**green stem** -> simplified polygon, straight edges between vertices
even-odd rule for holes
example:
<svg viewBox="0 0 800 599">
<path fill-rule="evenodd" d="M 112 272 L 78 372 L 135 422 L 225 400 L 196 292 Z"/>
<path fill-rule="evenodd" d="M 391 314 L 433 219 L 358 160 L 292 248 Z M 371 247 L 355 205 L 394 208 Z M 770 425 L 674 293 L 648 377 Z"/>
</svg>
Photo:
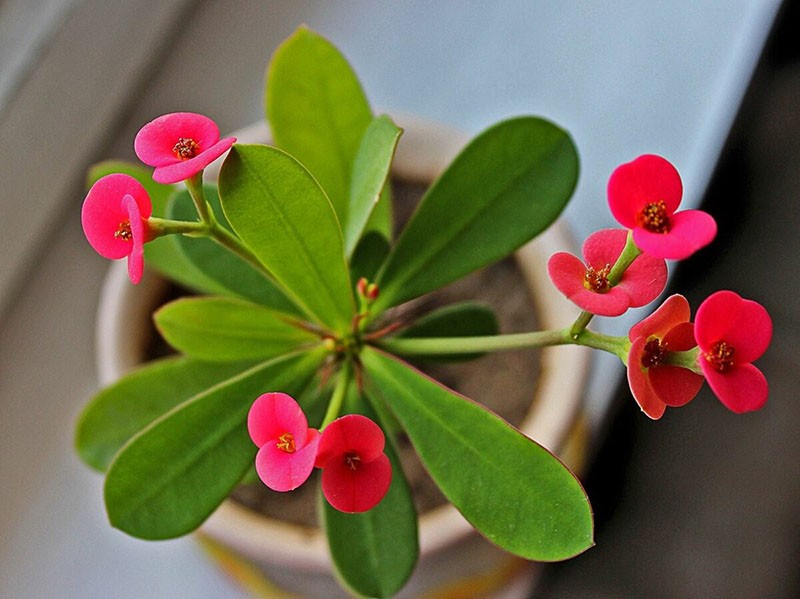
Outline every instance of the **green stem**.
<svg viewBox="0 0 800 599">
<path fill-rule="evenodd" d="M 346 394 L 347 390 L 352 378 L 352 367 L 350 361 L 346 359 L 339 373 L 331 399 L 319 430 L 323 432 L 324 428 L 339 416 Z"/>
<path fill-rule="evenodd" d="M 667 352 L 665 363 L 671 365 L 688 369 L 697 374 L 704 375 L 698 363 L 699 355 L 699 348 L 696 347 L 690 350 L 684 351 Z"/>
<path fill-rule="evenodd" d="M 208 235 L 209 229 L 207 224 L 200 222 L 179 221 L 154 217 L 147 218 L 149 239 L 150 240 L 166 235 L 173 234 L 183 234 L 197 236 Z"/>
<path fill-rule="evenodd" d="M 201 221 L 210 225 L 214 220 L 213 212 L 205 198 L 202 179 L 202 171 L 185 180 L 185 184 L 194 203 Z"/>
<path fill-rule="evenodd" d="M 410 355 L 436 355 L 481 353 L 499 351 L 573 343 L 569 336 L 567 331 L 563 329 L 491 336 L 409 338 L 397 337 L 381 339 L 377 345 L 394 353 Z"/>
</svg>

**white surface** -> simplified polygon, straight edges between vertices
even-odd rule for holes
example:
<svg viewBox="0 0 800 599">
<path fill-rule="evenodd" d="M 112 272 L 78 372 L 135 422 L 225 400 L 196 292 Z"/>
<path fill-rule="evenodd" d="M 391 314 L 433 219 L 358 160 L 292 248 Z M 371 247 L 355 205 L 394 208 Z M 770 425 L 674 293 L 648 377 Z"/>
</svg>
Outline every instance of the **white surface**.
<svg viewBox="0 0 800 599">
<path fill-rule="evenodd" d="M 103 518 L 99 479 L 79 464 L 70 447 L 75 415 L 95 386 L 92 357 L 94 308 L 105 265 L 81 240 L 78 215 L 85 159 L 103 155 L 131 157 L 131 139 L 140 125 L 162 112 L 197 109 L 216 118 L 224 130 L 235 129 L 261 116 L 263 64 L 277 43 L 300 22 L 307 22 L 338 44 L 354 64 L 374 105 L 389 107 L 443 121 L 474 133 L 500 118 L 525 112 L 546 115 L 573 132 L 583 163 L 580 187 L 567 216 L 580 235 L 611 222 L 605 203 L 604 184 L 613 167 L 643 152 L 661 152 L 682 171 L 688 205 L 700 199 L 778 4 L 777 0 L 535 3 L 522 0 L 378 3 L 367 1 L 293 2 L 238 0 L 205 3 L 176 30 L 167 3 L 109 2 L 82 0 L 80 8 L 92 7 L 91 15 L 72 14 L 68 31 L 74 40 L 64 40 L 56 72 L 32 74 L 34 100 L 17 107 L 18 120 L 2 119 L 2 244 L 0 277 L 4 299 L 16 295 L 0 322 L 0 504 L 0 597 L 236 597 L 240 592 L 204 564 L 190 540 L 153 544 L 135 541 L 108 528 Z M 118 84 L 137 77 L 141 63 L 123 61 L 126 53 L 145 48 L 155 68 L 123 93 L 111 93 L 98 76 L 99 67 L 117 61 Z M 98 30 L 111 39 L 126 40 L 123 48 L 76 52 Z M 604 374 L 593 389 L 593 405 L 600 405 L 617 378 L 601 363 Z M 124 37 L 134 23 L 146 23 L 149 37 Z M 126 20 L 113 20 L 103 7 L 129 10 Z M 80 131 L 80 158 L 64 128 Z M 8 274 L 22 263 L 30 267 L 23 278 Z M 173 43 L 167 52 L 159 42 L 166 35 Z M 120 129 L 110 136 L 109 125 L 120 121 Z"/>
</svg>

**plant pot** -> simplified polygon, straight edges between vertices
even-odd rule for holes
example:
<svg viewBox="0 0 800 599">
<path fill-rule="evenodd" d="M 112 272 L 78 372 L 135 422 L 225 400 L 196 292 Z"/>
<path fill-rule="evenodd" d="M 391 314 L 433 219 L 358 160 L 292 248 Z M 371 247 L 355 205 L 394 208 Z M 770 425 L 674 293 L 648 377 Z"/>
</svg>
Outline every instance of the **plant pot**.
<svg viewBox="0 0 800 599">
<path fill-rule="evenodd" d="M 224 568 L 256 595 L 282 597 L 292 596 L 329 597 L 346 596 L 335 581 L 323 531 L 263 517 L 229 499 L 201 526 L 199 537 Z M 529 593 L 537 576 L 537 566 L 500 550 L 481 537 L 451 505 L 445 505 L 419 515 L 420 558 L 414 574 L 399 596 L 404 597 L 452 597 L 456 596 L 521 597 Z M 586 450 L 586 431 L 581 414 L 583 391 L 589 364 L 589 350 L 575 346 L 560 346 L 541 349 L 538 377 L 528 411 L 519 429 L 558 455 L 572 468 L 579 470 Z M 149 316 L 161 297 L 166 282 L 148 270 L 138 286 L 130 285 L 124 262 L 113 263 L 102 291 L 98 317 L 97 355 L 100 383 L 109 384 L 145 359 Z M 466 135 L 408 116 L 397 121 L 405 129 L 395 158 L 393 175 L 406 180 L 430 182 L 449 164 L 467 140 Z M 516 253 L 516 261 L 529 290 L 540 329 L 560 327 L 574 319 L 574 308 L 553 288 L 546 274 L 546 260 L 553 252 L 570 248 L 573 244 L 561 221 Z M 240 142 L 263 142 L 270 136 L 265 124 L 246 128 L 237 134 Z M 206 177 L 217 176 L 209 167 Z"/>
</svg>

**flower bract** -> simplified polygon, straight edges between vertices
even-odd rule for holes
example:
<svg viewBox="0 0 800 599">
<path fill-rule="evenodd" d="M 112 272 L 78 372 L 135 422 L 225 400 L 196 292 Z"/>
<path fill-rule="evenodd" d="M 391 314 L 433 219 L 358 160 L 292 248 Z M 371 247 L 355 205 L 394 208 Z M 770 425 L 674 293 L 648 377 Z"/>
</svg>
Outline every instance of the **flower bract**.
<svg viewBox="0 0 800 599">
<path fill-rule="evenodd" d="M 731 291 L 718 291 L 707 298 L 698 309 L 696 316 L 695 333 L 700 351 L 699 364 L 713 392 L 726 407 L 737 413 L 749 412 L 760 408 L 766 403 L 768 392 L 768 383 L 762 372 L 752 364 L 766 351 L 772 337 L 772 321 L 765 308 L 757 302 L 745 299 Z"/>
<path fill-rule="evenodd" d="M 249 411 L 247 424 L 250 437 L 259 448 L 255 463 L 257 473 L 266 486 L 273 490 L 282 492 L 294 490 L 306 481 L 313 470 L 320 437 L 318 430 L 308 427 L 307 418 L 298 403 L 290 396 L 284 393 L 266 393 L 257 398 Z"/>
<path fill-rule="evenodd" d="M 635 243 L 643 252 L 658 258 L 681 260 L 713 241 L 717 228 L 713 217 L 702 211 L 696 210 L 676 211 L 682 199 L 683 188 L 679 173 L 671 163 L 660 156 L 647 154 L 616 168 L 609 179 L 607 190 L 610 209 L 613 215 L 620 224 L 632 230 Z"/>
<path fill-rule="evenodd" d="M 386 494 L 391 483 L 392 474 L 391 463 L 384 452 L 385 438 L 382 430 L 375 422 L 364 416 L 356 414 L 349 414 L 333 421 L 323 431 L 319 447 L 316 465 L 322 469 L 322 491 L 328 502 L 336 509 L 344 512 L 353 513 L 368 511 L 377 505 Z"/>
<path fill-rule="evenodd" d="M 82 207 L 81 220 L 84 233 L 91 246 L 103 257 L 110 259 L 128 258 L 128 271 L 131 281 L 135 284 L 139 282 L 143 273 L 143 246 L 147 239 L 148 232 L 145 221 L 150 217 L 152 210 L 151 201 L 144 187 L 132 177 L 124 174 L 110 174 L 96 181 L 87 194 Z"/>
<path fill-rule="evenodd" d="M 154 167 L 153 180 L 166 184 L 176 183 L 190 178 L 198 173 L 228 150 L 237 139 L 233 137 L 220 139 L 219 129 L 213 120 L 203 115 L 185 112 L 165 114 L 146 124 L 138 133 L 134 142 L 134 148 L 137 155 L 144 163 Z"/>
<path fill-rule="evenodd" d="M 630 348 L 628 356 L 628 381 L 633 395 L 643 412 L 652 419 L 659 419 L 663 414 L 667 406 L 676 407 L 683 406 L 694 398 L 702 386 L 704 378 L 688 369 L 667 363 L 668 352 L 685 351 L 695 348 L 694 327 L 690 321 L 690 306 L 682 295 L 672 295 L 652 314 L 632 327 L 629 332 Z"/>
<path fill-rule="evenodd" d="M 587 238 L 582 249 L 585 263 L 572 254 L 561 252 L 554 254 L 548 261 L 548 273 L 555 286 L 570 300 L 584 310 L 601 316 L 618 316 L 631 307 L 643 306 L 657 297 L 665 287 L 667 276 L 667 269 L 664 261 L 642 253 L 633 261 L 616 284 L 611 284 L 608 277 L 612 267 L 622 252 L 626 243 L 627 231 L 620 229 L 605 229 L 594 233 Z"/>
</svg>

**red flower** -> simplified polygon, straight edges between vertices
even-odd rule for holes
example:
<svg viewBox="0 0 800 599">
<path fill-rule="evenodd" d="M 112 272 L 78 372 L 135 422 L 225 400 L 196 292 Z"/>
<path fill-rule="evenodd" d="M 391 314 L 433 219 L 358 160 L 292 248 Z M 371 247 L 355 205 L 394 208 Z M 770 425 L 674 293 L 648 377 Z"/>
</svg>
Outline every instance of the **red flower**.
<svg viewBox="0 0 800 599">
<path fill-rule="evenodd" d="M 632 230 L 635 243 L 643 251 L 657 258 L 682 260 L 710 243 L 716 235 L 716 223 L 709 214 L 696 210 L 676 212 L 682 198 L 682 183 L 679 173 L 672 164 L 662 157 L 654 155 L 643 155 L 628 163 L 620 165 L 611 175 L 607 188 L 609 204 L 612 214 L 620 224 Z"/>
<path fill-rule="evenodd" d="M 170 113 L 157 118 L 144 126 L 138 133 L 134 142 L 134 150 L 141 161 L 154 167 L 153 180 L 167 185 L 188 179 L 198 173 L 228 150 L 237 139 L 233 137 L 220 139 L 219 129 L 214 121 L 203 115 L 192 113 Z"/>
<path fill-rule="evenodd" d="M 548 261 L 548 273 L 555 286 L 569 299 L 585 311 L 604 316 L 618 316 L 631 307 L 643 306 L 657 297 L 665 287 L 667 276 L 667 269 L 664 261 L 644 254 L 638 256 L 625 271 L 617 284 L 611 285 L 608 279 L 609 272 L 625 247 L 627 232 L 621 229 L 607 229 L 593 233 L 584 242 L 582 250 L 586 265 L 576 257 L 566 252 L 555 253 Z"/>
<path fill-rule="evenodd" d="M 655 420 L 662 416 L 667 406 L 676 407 L 683 406 L 694 398 L 703 384 L 703 377 L 687 369 L 665 363 L 669 352 L 689 350 L 696 346 L 690 315 L 690 306 L 682 295 L 672 295 L 651 315 L 632 327 L 629 332 L 629 339 L 632 343 L 628 356 L 628 380 L 633 396 L 646 415 Z"/>
<path fill-rule="evenodd" d="M 263 482 L 271 489 L 282 492 L 294 490 L 307 480 L 313 469 L 320 438 L 319 432 L 315 429 L 309 428 L 306 417 L 299 405 L 291 396 L 283 393 L 266 393 L 257 398 L 249 411 L 247 424 L 250 437 L 259 448 L 255 463 L 257 473 Z"/>
<path fill-rule="evenodd" d="M 768 392 L 768 385 L 763 373 L 750 362 L 757 360 L 766 350 L 772 337 L 772 321 L 765 308 L 757 302 L 745 299 L 731 291 L 718 291 L 707 298 L 698 309 L 696 317 L 696 336 L 700 351 L 699 364 L 712 390 L 724 405 L 738 414 L 759 409 L 766 403 Z"/>
<path fill-rule="evenodd" d="M 144 187 L 132 177 L 122 174 L 110 174 L 99 179 L 90 189 L 83 203 L 81 217 L 84 234 L 92 247 L 102 256 L 109 259 L 120 259 L 127 256 L 129 277 L 134 284 L 139 282 L 143 273 L 143 245 L 148 239 L 149 232 L 146 223 L 152 212 L 151 201 Z"/>
<path fill-rule="evenodd" d="M 369 418 L 356 414 L 349 414 L 333 421 L 323 431 L 315 466 L 322 468 L 322 490 L 326 499 L 336 510 L 352 513 L 368 511 L 377 505 L 388 491 L 391 482 L 392 474 L 390 461 L 384 452 L 385 438 L 381 428 Z"/>
</svg>

